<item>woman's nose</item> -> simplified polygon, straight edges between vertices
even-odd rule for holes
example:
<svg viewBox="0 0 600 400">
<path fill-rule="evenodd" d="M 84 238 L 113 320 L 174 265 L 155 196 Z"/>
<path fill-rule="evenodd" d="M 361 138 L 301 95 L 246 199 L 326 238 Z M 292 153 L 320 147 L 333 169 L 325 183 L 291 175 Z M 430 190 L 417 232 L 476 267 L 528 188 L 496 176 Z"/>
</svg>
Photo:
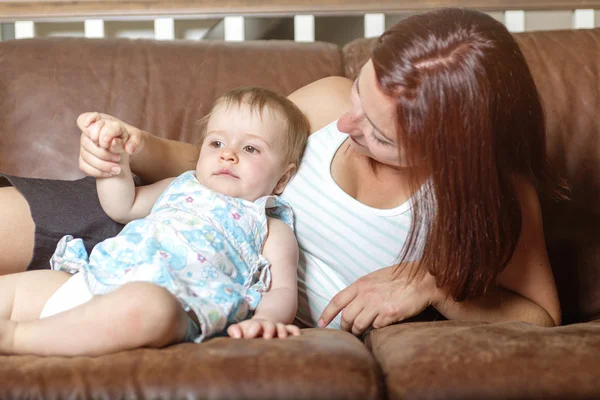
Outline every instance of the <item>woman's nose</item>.
<svg viewBox="0 0 600 400">
<path fill-rule="evenodd" d="M 238 162 L 238 158 L 236 152 L 229 148 L 224 148 L 221 152 L 220 156 L 220 160 L 225 162 L 236 163 Z"/>
<path fill-rule="evenodd" d="M 351 109 L 341 116 L 338 120 L 337 126 L 339 131 L 350 134 L 354 133 L 358 130 L 360 130 L 362 119 L 359 112 L 353 109 Z"/>
</svg>

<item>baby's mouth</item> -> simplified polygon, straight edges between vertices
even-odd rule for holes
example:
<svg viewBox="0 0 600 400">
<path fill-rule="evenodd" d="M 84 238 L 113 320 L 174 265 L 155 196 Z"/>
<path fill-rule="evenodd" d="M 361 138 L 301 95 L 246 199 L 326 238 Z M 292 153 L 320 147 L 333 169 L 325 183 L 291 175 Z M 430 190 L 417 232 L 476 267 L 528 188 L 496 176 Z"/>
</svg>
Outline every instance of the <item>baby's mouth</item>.
<svg viewBox="0 0 600 400">
<path fill-rule="evenodd" d="M 239 179 L 240 178 L 231 171 L 225 168 L 223 168 L 216 172 L 214 175 L 219 176 L 223 176 L 227 177 L 228 176 L 230 177 Z"/>
</svg>

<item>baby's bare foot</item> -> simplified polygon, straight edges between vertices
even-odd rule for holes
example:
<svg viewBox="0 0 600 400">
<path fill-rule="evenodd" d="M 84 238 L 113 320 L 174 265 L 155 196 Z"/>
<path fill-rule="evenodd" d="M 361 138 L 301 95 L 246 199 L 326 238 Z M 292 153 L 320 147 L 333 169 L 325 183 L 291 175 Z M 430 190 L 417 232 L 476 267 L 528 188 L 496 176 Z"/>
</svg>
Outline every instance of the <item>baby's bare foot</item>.
<svg viewBox="0 0 600 400">
<path fill-rule="evenodd" d="M 0 319 L 0 354 L 13 354 L 14 350 L 13 346 L 14 344 L 14 337 L 17 324 L 16 322 L 8 320 Z"/>
</svg>

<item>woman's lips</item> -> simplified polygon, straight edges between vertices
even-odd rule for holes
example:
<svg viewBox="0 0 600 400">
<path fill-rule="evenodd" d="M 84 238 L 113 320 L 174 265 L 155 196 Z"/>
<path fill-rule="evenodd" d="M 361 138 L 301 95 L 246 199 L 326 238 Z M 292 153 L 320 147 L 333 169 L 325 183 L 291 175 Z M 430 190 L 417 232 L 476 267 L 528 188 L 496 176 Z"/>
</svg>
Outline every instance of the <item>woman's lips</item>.
<svg viewBox="0 0 600 400">
<path fill-rule="evenodd" d="M 355 141 L 354 137 L 350 136 L 350 138 L 353 142 L 359 146 L 365 148 L 363 147 L 367 147 L 363 145 L 356 140 Z"/>
</svg>

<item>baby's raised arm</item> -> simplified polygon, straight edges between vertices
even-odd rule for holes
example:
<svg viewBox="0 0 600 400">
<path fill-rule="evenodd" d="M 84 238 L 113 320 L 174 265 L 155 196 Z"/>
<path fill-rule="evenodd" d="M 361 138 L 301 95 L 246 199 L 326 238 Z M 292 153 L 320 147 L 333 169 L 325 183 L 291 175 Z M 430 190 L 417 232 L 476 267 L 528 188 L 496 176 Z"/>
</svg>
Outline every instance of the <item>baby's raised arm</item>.
<svg viewBox="0 0 600 400">
<path fill-rule="evenodd" d="M 129 161 L 129 154 L 123 149 L 123 142 L 127 147 L 128 135 L 128 126 L 116 118 L 97 113 L 84 113 L 78 119 L 78 124 L 83 133 L 92 141 L 91 145 L 98 147 L 95 151 L 104 151 L 118 156 L 118 174 L 106 177 L 102 176 L 97 177 L 97 187 L 99 200 L 106 214 L 117 222 L 126 223 L 132 220 L 144 217 L 150 213 L 151 208 L 162 192 L 172 180 L 172 178 L 162 180 L 150 185 L 135 187 Z"/>
<path fill-rule="evenodd" d="M 262 298 L 252 318 L 230 326 L 227 331 L 232 338 L 247 338 L 262 337 L 267 339 L 275 337 L 284 338 L 288 336 L 296 336 L 300 334 L 299 328 L 291 324 L 296 314 L 297 308 L 297 280 L 298 246 L 295 236 L 291 228 L 279 219 L 268 218 L 268 236 L 264 246 L 263 254 L 271 262 L 271 286 L 267 292 L 263 293 Z"/>
<path fill-rule="evenodd" d="M 77 123 L 81 131 L 79 168 L 88 175 L 96 177 L 108 177 L 114 174 L 118 166 L 119 155 L 110 151 L 110 145 L 103 147 L 99 147 L 98 129 L 91 125 L 94 120 L 99 119 L 103 121 L 118 121 L 120 128 L 112 131 L 105 140 L 112 138 L 113 142 L 123 146 L 125 152 L 132 156 L 130 160 L 132 170 L 145 182 L 153 183 L 163 179 L 176 176 L 195 167 L 199 152 L 199 147 L 193 144 L 160 138 L 124 122 L 110 115 L 94 112 L 80 114 Z"/>
</svg>

